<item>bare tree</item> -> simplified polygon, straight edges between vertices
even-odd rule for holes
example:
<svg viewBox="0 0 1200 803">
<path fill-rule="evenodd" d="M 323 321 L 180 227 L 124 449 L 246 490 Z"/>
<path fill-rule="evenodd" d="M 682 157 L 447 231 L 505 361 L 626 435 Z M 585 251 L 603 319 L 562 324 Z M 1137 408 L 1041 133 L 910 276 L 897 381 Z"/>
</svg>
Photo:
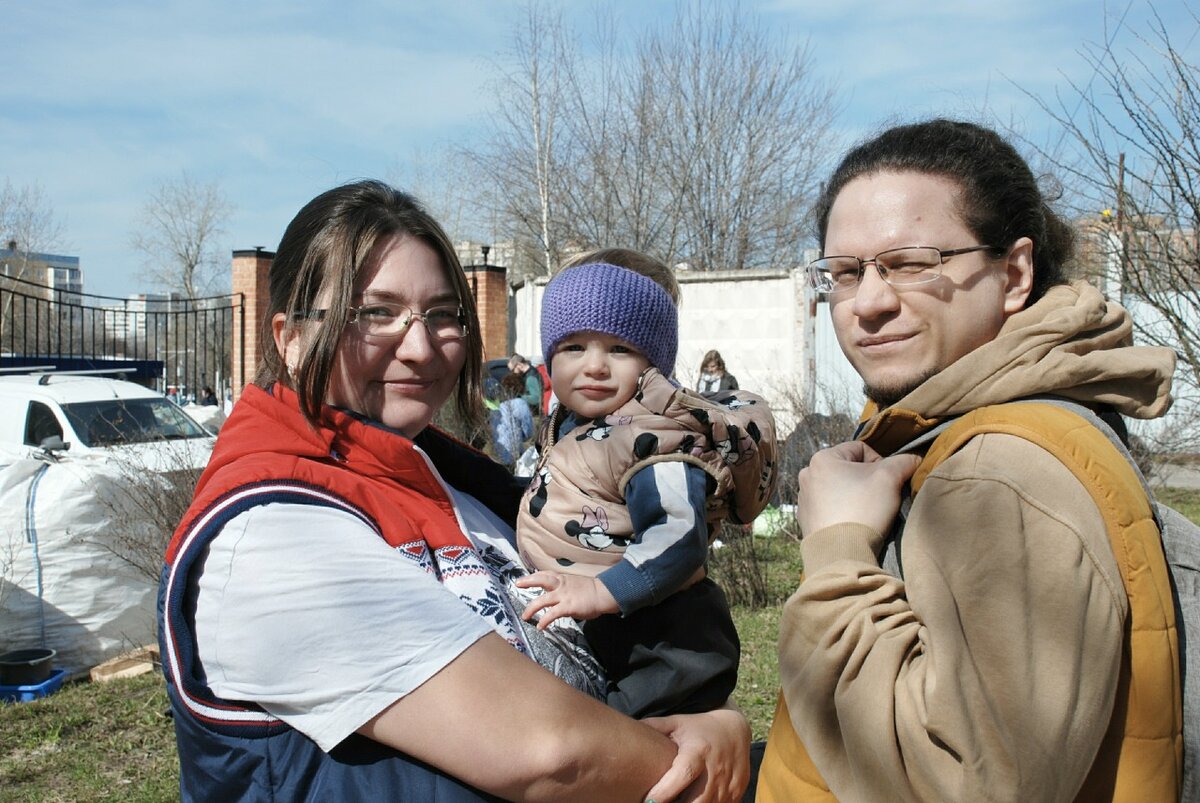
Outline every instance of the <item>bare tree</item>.
<svg viewBox="0 0 1200 803">
<path fill-rule="evenodd" d="M 5 260 L 9 267 L 8 274 L 14 278 L 27 279 L 32 275 L 31 268 L 38 264 L 33 257 L 34 253 L 47 251 L 61 239 L 62 227 L 41 187 L 36 185 L 16 187 L 7 178 L 0 190 L 0 247 L 14 252 Z"/>
<path fill-rule="evenodd" d="M 477 177 L 464 162 L 447 149 L 416 149 L 403 167 L 398 164 L 388 172 L 387 178 L 390 183 L 414 195 L 451 236 L 461 236 L 467 232 L 482 234 L 479 218 L 480 207 L 474 196 Z"/>
<path fill-rule="evenodd" d="M 548 272 L 559 259 L 562 237 L 554 228 L 558 215 L 554 205 L 560 197 L 557 187 L 561 135 L 558 126 L 565 115 L 565 84 L 574 72 L 574 52 L 558 12 L 549 10 L 538 0 L 530 0 L 521 19 L 515 23 L 508 52 L 508 67 L 500 69 L 494 90 L 501 100 L 490 139 L 481 149 L 463 149 L 466 160 L 491 181 L 481 188 L 481 200 L 489 205 L 498 236 L 514 236 L 536 244 L 539 264 L 525 267 L 533 272 Z"/>
<path fill-rule="evenodd" d="M 597 55 L 589 71 L 572 70 L 566 89 L 562 162 L 571 169 L 560 172 L 561 229 L 569 247 L 576 248 L 614 243 L 654 252 L 670 262 L 675 259 L 682 221 L 677 186 L 672 179 L 673 166 L 663 159 L 669 155 L 673 132 L 666 120 L 668 96 L 661 92 L 662 79 L 646 51 L 654 42 L 627 58 L 618 47 L 622 40 L 611 18 L 597 17 L 594 37 Z"/>
<path fill-rule="evenodd" d="M 0 341 L 11 349 L 14 342 L 14 333 L 25 333 L 33 324 L 24 318 L 25 303 L 17 307 L 17 297 L 34 295 L 34 290 L 19 281 L 29 281 L 46 284 L 45 263 L 36 256 L 55 247 L 62 237 L 62 227 L 40 185 L 14 186 L 7 178 L 0 190 L 0 248 L 7 253 L 0 261 Z M 6 279 L 20 280 L 15 282 Z"/>
<path fill-rule="evenodd" d="M 18 580 L 25 579 L 17 577 L 16 570 L 18 557 L 22 544 L 22 538 L 25 534 L 18 531 L 14 528 L 6 528 L 0 535 L 0 611 L 4 611 L 4 602 L 10 590 L 16 586 Z"/>
<path fill-rule="evenodd" d="M 1200 31 L 1200 18 L 1189 8 L 1192 26 L 1169 30 L 1156 11 L 1145 32 L 1130 32 L 1132 43 L 1118 48 L 1115 35 L 1082 51 L 1095 75 L 1087 85 L 1075 83 L 1053 100 L 1036 99 L 1063 131 L 1066 150 L 1033 146 L 1074 191 L 1077 211 L 1092 223 L 1086 227 L 1082 253 L 1082 269 L 1099 278 L 1134 311 L 1134 324 L 1141 341 L 1174 348 L 1181 357 L 1175 396 L 1194 405 L 1200 401 L 1200 349 L 1194 337 L 1200 325 L 1200 88 L 1200 67 L 1180 49 L 1193 43 Z"/>
<path fill-rule="evenodd" d="M 501 103 L 488 144 L 465 155 L 493 181 L 495 209 L 508 236 L 533 238 L 540 243 L 547 272 L 570 250 L 618 244 L 649 251 L 671 262 L 685 261 L 695 269 L 737 269 L 790 262 L 806 237 L 804 220 L 834 112 L 831 90 L 814 77 L 807 49 L 790 48 L 741 8 L 710 4 L 682 7 L 671 27 L 638 36 L 621 35 L 611 17 L 599 16 L 586 49 L 554 14 L 533 3 L 515 33 L 508 67 L 495 89 Z"/>
<path fill-rule="evenodd" d="M 145 203 L 137 229 L 132 236 L 132 246 L 146 256 L 144 278 L 167 291 L 181 292 L 187 299 L 195 299 L 214 289 L 217 270 L 222 264 L 216 252 L 217 241 L 233 208 L 216 182 L 203 183 L 183 172 L 179 177 L 160 184 Z"/>
<path fill-rule="evenodd" d="M 186 439 L 155 441 L 153 451 L 112 450 L 103 474 L 96 477 L 96 499 L 102 512 L 107 515 L 111 525 L 91 542 L 125 562 L 141 576 L 156 582 L 162 569 L 162 559 L 171 535 L 191 505 L 193 492 L 204 467 L 197 464 L 196 447 Z"/>
<path fill-rule="evenodd" d="M 808 49 L 787 49 L 760 23 L 733 5 L 686 6 L 668 34 L 651 37 L 646 44 L 643 82 L 664 81 L 655 115 L 663 129 L 661 161 L 671 169 L 673 196 L 678 199 L 683 240 L 679 253 L 695 270 L 736 269 L 792 263 L 807 236 L 806 215 L 828 145 L 826 137 L 834 111 L 832 90 L 814 76 Z"/>
</svg>

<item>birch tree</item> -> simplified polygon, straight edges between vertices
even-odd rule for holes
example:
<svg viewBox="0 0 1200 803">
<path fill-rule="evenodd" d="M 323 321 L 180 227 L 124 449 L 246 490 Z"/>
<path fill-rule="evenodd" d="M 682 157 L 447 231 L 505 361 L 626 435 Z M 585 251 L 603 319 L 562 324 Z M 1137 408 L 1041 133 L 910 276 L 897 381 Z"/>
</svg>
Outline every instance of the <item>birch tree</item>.
<svg viewBox="0 0 1200 803">
<path fill-rule="evenodd" d="M 558 127 L 563 116 L 565 99 L 564 85 L 573 69 L 573 49 L 559 13 L 535 1 L 530 3 L 512 29 L 505 62 L 501 66 L 493 89 L 501 99 L 486 143 L 477 148 L 465 148 L 461 155 L 490 180 L 479 188 L 479 198 L 494 222 L 492 235 L 498 239 L 515 236 L 534 245 L 539 258 L 536 265 L 514 266 L 518 272 L 546 273 L 559 261 L 562 235 L 555 227 L 560 216 L 555 206 L 561 197 L 558 187 L 560 133 Z"/>
<path fill-rule="evenodd" d="M 56 247 L 62 236 L 62 227 L 41 187 L 37 185 L 14 186 L 7 178 L 0 190 L 0 247 L 9 253 L 1 260 L 3 267 L 0 272 L 0 331 L 0 350 L 18 350 L 18 342 L 37 341 L 37 335 L 46 328 L 46 322 L 39 320 L 37 324 L 25 320 L 26 304 L 16 305 L 18 296 L 36 296 L 41 292 L 21 282 L 46 284 L 45 263 L 37 258 L 37 253 L 45 253 Z"/>
<path fill-rule="evenodd" d="M 35 278 L 35 268 L 44 265 L 33 256 L 39 252 L 48 252 L 62 237 L 62 227 L 41 187 L 36 185 L 15 186 L 7 178 L 0 190 L 0 247 L 13 252 L 5 259 L 9 277 L 27 280 Z"/>
</svg>

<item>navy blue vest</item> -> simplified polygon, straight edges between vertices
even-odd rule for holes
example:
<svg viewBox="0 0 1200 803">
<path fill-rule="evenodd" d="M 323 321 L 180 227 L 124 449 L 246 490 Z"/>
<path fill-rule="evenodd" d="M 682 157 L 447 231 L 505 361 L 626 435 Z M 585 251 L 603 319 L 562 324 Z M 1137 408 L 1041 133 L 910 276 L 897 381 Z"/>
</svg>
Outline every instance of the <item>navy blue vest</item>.
<svg viewBox="0 0 1200 803">
<path fill-rule="evenodd" d="M 432 767 L 358 734 L 352 735 L 327 754 L 310 739 L 259 708 L 215 697 L 209 690 L 195 660 L 195 645 L 190 626 L 192 611 L 185 611 L 187 577 L 204 547 L 229 519 L 253 505 L 275 502 L 321 504 L 300 488 L 292 494 L 275 485 L 272 490 L 248 495 L 206 524 L 177 556 L 172 579 L 172 567 L 165 567 L 159 593 L 160 644 L 175 727 L 181 770 L 181 794 L 183 801 L 283 800 L 294 801 L 374 801 L 378 800 L 433 801 L 440 803 L 475 803 L 498 800 L 470 787 Z"/>
<path fill-rule="evenodd" d="M 381 530 L 366 512 L 327 490 L 289 478 L 252 482 L 222 493 L 177 534 L 171 559 L 163 570 L 158 599 L 159 638 L 180 759 L 182 800 L 189 801 L 277 800 L 300 801 L 432 801 L 436 803 L 475 803 L 500 800 L 472 788 L 433 767 L 356 733 L 327 753 L 307 737 L 255 705 L 216 698 L 209 689 L 198 661 L 192 627 L 194 610 L 189 609 L 188 587 L 195 564 L 207 545 L 230 519 L 253 507 L 277 502 L 335 507 L 357 516 L 377 531 Z M 513 520 L 519 492 L 503 467 L 429 430 L 417 439 L 450 483 L 479 491 L 478 497 L 509 522 Z"/>
</svg>

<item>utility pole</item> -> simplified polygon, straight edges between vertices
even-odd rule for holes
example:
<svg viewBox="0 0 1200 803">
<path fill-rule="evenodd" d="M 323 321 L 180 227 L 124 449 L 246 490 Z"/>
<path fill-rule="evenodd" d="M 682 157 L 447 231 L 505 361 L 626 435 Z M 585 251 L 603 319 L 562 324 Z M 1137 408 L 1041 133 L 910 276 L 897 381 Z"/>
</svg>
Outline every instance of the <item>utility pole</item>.
<svg viewBox="0 0 1200 803">
<path fill-rule="evenodd" d="M 1127 308 L 1126 297 L 1126 289 L 1129 265 L 1128 254 L 1129 247 L 1128 234 L 1126 229 L 1124 209 L 1125 203 L 1124 183 L 1125 161 L 1125 152 L 1120 152 L 1118 162 L 1118 174 L 1116 206 L 1116 227 L 1119 240 L 1119 295 L 1121 305 Z"/>
</svg>

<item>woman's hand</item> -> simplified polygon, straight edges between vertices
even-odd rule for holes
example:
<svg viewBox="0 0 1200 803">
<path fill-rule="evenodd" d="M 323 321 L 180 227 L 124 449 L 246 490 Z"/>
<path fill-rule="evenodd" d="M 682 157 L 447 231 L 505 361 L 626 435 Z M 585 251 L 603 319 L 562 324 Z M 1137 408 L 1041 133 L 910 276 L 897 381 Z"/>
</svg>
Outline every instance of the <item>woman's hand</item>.
<svg viewBox="0 0 1200 803">
<path fill-rule="evenodd" d="M 659 803 L 674 800 L 702 803 L 735 803 L 741 799 L 750 778 L 749 755 L 751 732 L 747 720 L 736 708 L 730 706 L 705 713 L 643 719 L 643 723 L 671 738 L 679 748 L 670 770 L 659 780 L 647 795 L 647 800 Z"/>
<path fill-rule="evenodd" d="M 902 488 L 922 461 L 918 455 L 902 454 L 883 458 L 869 446 L 859 441 L 849 441 L 817 452 L 799 475 L 796 502 L 797 516 L 803 536 L 834 524 L 853 522 L 864 524 L 881 533 L 887 532 L 899 509 Z"/>
</svg>

